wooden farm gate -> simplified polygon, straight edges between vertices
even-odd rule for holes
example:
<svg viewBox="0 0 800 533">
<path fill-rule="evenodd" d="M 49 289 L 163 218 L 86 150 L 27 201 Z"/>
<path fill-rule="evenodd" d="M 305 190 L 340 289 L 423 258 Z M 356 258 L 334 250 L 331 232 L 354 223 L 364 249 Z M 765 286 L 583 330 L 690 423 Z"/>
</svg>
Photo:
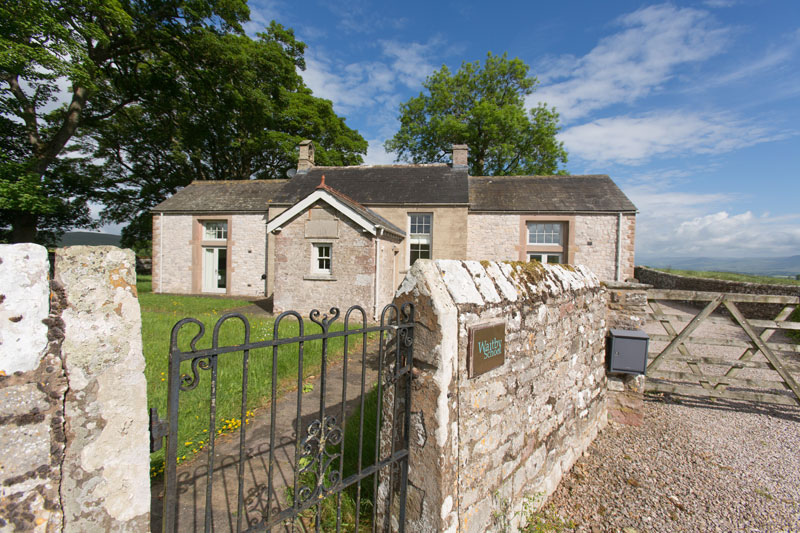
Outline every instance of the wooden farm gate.
<svg viewBox="0 0 800 533">
<path fill-rule="evenodd" d="M 800 302 L 799 297 L 650 289 L 648 293 L 648 319 L 650 331 L 655 331 L 653 324 L 660 323 L 664 333 L 651 333 L 646 391 L 775 403 L 794 406 L 800 405 L 800 344 L 784 337 L 783 332 L 790 330 L 800 331 L 800 323 L 786 321 Z M 784 306 L 774 320 L 746 319 L 735 303 L 744 303 L 779 304 Z M 727 309 L 727 316 L 723 313 L 711 314 L 720 308 Z M 701 310 L 697 302 L 708 302 Z"/>
</svg>

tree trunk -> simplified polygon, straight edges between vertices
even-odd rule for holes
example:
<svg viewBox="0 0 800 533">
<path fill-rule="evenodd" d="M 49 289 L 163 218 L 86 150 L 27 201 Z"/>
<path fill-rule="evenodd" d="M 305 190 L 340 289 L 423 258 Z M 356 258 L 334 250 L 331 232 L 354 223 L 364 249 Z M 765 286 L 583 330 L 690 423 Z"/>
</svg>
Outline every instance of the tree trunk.
<svg viewBox="0 0 800 533">
<path fill-rule="evenodd" d="M 37 232 L 38 216 L 32 213 L 19 211 L 15 211 L 14 213 L 10 238 L 11 243 L 18 243 L 35 242 Z"/>
</svg>

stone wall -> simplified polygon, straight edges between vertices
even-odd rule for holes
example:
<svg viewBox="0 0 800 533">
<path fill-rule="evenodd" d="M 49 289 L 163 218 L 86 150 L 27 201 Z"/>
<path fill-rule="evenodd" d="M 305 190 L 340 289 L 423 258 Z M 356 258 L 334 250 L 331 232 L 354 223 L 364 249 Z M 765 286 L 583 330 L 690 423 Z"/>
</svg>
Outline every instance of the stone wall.
<svg viewBox="0 0 800 533">
<path fill-rule="evenodd" d="M 187 294 L 192 292 L 192 259 L 193 219 L 192 215 L 170 215 L 158 214 L 153 216 L 152 286 L 153 293 L 180 293 Z"/>
<path fill-rule="evenodd" d="M 267 218 L 266 214 L 231 215 L 231 269 L 230 276 L 231 294 L 239 296 L 264 296 L 266 292 L 266 270 L 267 266 L 266 255 L 267 236 L 266 227 Z"/>
<path fill-rule="evenodd" d="M 800 285 L 763 284 L 690 277 L 662 272 L 644 267 L 636 267 L 635 272 L 636 279 L 643 283 L 649 284 L 658 289 L 683 290 L 771 295 L 800 296 Z M 756 304 L 737 302 L 736 307 L 748 318 L 773 320 L 784 306 L 779 304 Z M 719 312 L 727 312 L 725 309 Z"/>
<path fill-rule="evenodd" d="M 568 235 L 567 252 L 571 264 L 588 266 L 601 280 L 616 280 L 617 252 L 618 216 L 614 214 L 577 215 L 571 217 L 539 215 L 513 214 L 470 213 L 468 217 L 467 258 L 473 260 L 506 261 L 524 261 L 527 257 L 524 232 L 526 220 L 546 221 L 550 218 L 567 224 L 572 233 Z M 621 280 L 626 280 L 634 276 L 635 215 L 623 215 L 622 220 L 621 264 L 620 273 Z"/>
<path fill-rule="evenodd" d="M 608 295 L 608 305 L 607 324 L 609 328 L 629 330 L 644 330 L 647 323 L 648 306 L 647 301 L 647 290 L 652 286 L 644 284 L 621 282 L 604 282 Z M 641 375 L 611 374 L 608 378 L 608 413 L 609 419 L 622 424 L 638 426 L 642 425 L 644 412 L 644 394 L 645 377 Z"/>
<path fill-rule="evenodd" d="M 394 240 L 379 239 L 380 248 L 379 255 L 380 270 L 379 273 L 378 300 L 376 308 L 377 313 L 380 313 L 384 306 L 392 302 L 397 285 L 395 281 L 399 268 L 400 250 L 404 244 L 398 239 Z"/>
<path fill-rule="evenodd" d="M 33 244 L 0 245 L 0 322 L 16 326 L 0 329 L 0 444 L 0 531 L 147 531 L 149 527 L 149 456 L 144 362 L 141 345 L 141 318 L 136 294 L 133 252 L 112 247 L 73 247 L 57 250 L 54 280 L 48 281 L 49 265 L 45 248 Z"/>
<path fill-rule="evenodd" d="M 385 218 L 404 231 L 409 232 L 409 213 L 432 213 L 432 259 L 466 259 L 467 243 L 467 226 L 468 222 L 467 207 L 437 206 L 423 206 L 412 208 L 405 206 L 392 207 L 388 206 L 368 206 L 372 211 Z M 398 261 L 399 268 L 393 284 L 396 289 L 408 270 L 409 244 L 408 240 L 404 240 L 399 246 Z"/>
<path fill-rule="evenodd" d="M 648 307 L 647 302 L 647 289 L 652 288 L 651 285 L 629 282 L 609 282 L 602 282 L 608 293 L 608 309 L 607 324 L 609 328 L 626 329 L 644 329 L 647 322 Z"/>
<path fill-rule="evenodd" d="M 576 215 L 575 220 L 575 250 L 574 263 L 588 266 L 602 280 L 616 280 L 618 217 L 614 215 L 602 214 L 604 215 Z M 631 215 L 622 215 L 622 229 L 620 281 L 626 280 L 634 276 L 635 216 Z"/>
<path fill-rule="evenodd" d="M 417 261 L 398 290 L 395 303 L 413 302 L 417 308 L 414 347 L 415 380 L 412 395 L 412 421 L 407 515 L 409 531 L 502 531 L 504 518 L 517 528 L 524 503 L 541 504 L 606 423 L 605 368 L 606 296 L 596 277 L 585 267 L 466 261 Z M 467 346 L 470 326 L 500 322 L 505 323 L 505 364 L 473 379 L 469 377 Z M 388 492 L 386 486 L 379 493 L 379 499 Z"/>
<path fill-rule="evenodd" d="M 229 220 L 228 236 L 229 264 L 228 280 L 229 286 L 228 294 L 236 296 L 263 296 L 268 292 L 267 267 L 267 237 L 266 226 L 267 214 L 226 214 L 215 213 L 207 215 L 173 214 L 166 215 L 158 214 L 153 217 L 153 241 L 152 260 L 153 292 L 187 294 L 202 292 L 202 261 L 203 235 L 199 220 Z"/>
<path fill-rule="evenodd" d="M 295 310 L 305 315 L 314 308 L 324 313 L 332 307 L 337 307 L 343 312 L 353 305 L 361 305 L 372 317 L 375 304 L 375 238 L 325 203 L 320 203 L 318 209 L 324 210 L 332 219 L 338 220 L 338 232 L 335 238 L 305 237 L 306 225 L 311 209 L 302 213 L 287 223 L 275 237 L 275 279 L 274 308 L 275 312 Z M 319 275 L 312 272 L 313 243 L 330 242 L 332 246 L 331 275 Z M 386 234 L 377 241 L 390 248 L 396 243 L 388 240 L 390 235 Z M 382 264 L 381 268 L 390 268 L 392 264 Z"/>
<path fill-rule="evenodd" d="M 520 260 L 520 226 L 519 215 L 503 214 L 470 213 L 468 217 L 467 259 L 472 260 L 505 261 L 513 261 Z"/>
<path fill-rule="evenodd" d="M 148 275 L 152 274 L 152 257 L 140 257 L 136 256 L 136 272 L 140 274 L 144 274 Z"/>
</svg>

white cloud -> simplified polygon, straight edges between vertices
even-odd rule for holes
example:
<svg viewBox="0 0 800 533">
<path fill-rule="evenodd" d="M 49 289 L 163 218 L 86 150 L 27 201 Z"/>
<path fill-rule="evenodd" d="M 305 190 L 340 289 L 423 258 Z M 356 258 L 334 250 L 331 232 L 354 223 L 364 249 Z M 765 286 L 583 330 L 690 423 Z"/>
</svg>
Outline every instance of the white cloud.
<svg viewBox="0 0 800 533">
<path fill-rule="evenodd" d="M 708 206 L 733 200 L 737 197 L 730 193 L 692 193 L 668 190 L 664 188 L 652 185 L 644 185 L 626 188 L 626 193 L 644 216 L 662 219 L 672 216 L 680 218 L 691 218 L 707 210 Z"/>
<path fill-rule="evenodd" d="M 264 32 L 272 20 L 276 20 L 280 21 L 281 17 L 279 1 L 274 0 L 257 0 L 249 2 L 250 16 L 250 20 L 242 25 L 248 35 L 255 37 L 256 33 Z"/>
<path fill-rule="evenodd" d="M 783 37 L 780 43 L 770 46 L 759 56 L 754 58 L 746 57 L 740 57 L 731 71 L 710 77 L 702 83 L 694 84 L 687 89 L 693 92 L 704 91 L 711 88 L 728 86 L 732 83 L 742 81 L 749 81 L 759 85 L 763 84 L 763 80 L 768 76 L 772 83 L 776 83 L 776 75 L 782 71 L 785 73 L 796 74 L 796 57 L 800 44 L 800 28 Z M 796 84 L 796 78 L 792 78 L 792 82 Z"/>
<path fill-rule="evenodd" d="M 392 59 L 391 67 L 397 74 L 400 81 L 409 88 L 419 87 L 425 79 L 432 73 L 435 68 L 430 61 L 431 52 L 441 44 L 438 39 L 434 39 L 425 44 L 417 43 L 404 43 L 396 41 L 379 41 L 384 55 Z"/>
<path fill-rule="evenodd" d="M 372 136 L 386 138 L 394 134 L 397 129 L 397 111 L 401 102 L 407 98 L 408 89 L 419 90 L 422 82 L 434 69 L 431 58 L 438 53 L 439 41 L 435 39 L 426 43 L 387 41 L 377 41 L 380 51 L 379 60 L 370 61 L 344 62 L 315 49 L 309 49 L 306 54 L 306 70 L 301 73 L 306 83 L 316 96 L 332 100 L 337 113 L 349 116 L 360 116 L 369 127 Z"/>
<path fill-rule="evenodd" d="M 724 8 L 731 7 L 735 5 L 740 2 L 737 0 L 706 0 L 702 3 L 707 6 L 711 8 Z"/>
<path fill-rule="evenodd" d="M 638 117 L 624 116 L 605 118 L 568 128 L 559 135 L 570 153 L 592 162 L 614 162 L 632 165 L 642 164 L 657 156 L 676 156 L 687 153 L 706 154 L 719 154 L 765 142 L 783 139 L 797 133 L 793 132 L 774 132 L 750 120 L 740 120 L 726 113 L 697 113 L 680 111 L 651 112 Z"/>
<path fill-rule="evenodd" d="M 728 207 L 740 199 L 740 195 L 722 192 L 716 193 L 695 193 L 672 190 L 669 177 L 664 184 L 653 181 L 630 187 L 625 187 L 625 191 L 640 211 L 637 217 L 636 255 L 645 258 L 659 258 L 693 256 L 711 257 L 766 256 L 795 255 L 800 247 L 800 213 L 774 216 L 767 212 L 757 216 L 750 210 L 736 212 Z"/>
<path fill-rule="evenodd" d="M 350 0 L 346 3 L 338 2 L 329 2 L 320 4 L 329 10 L 338 20 L 336 26 L 340 31 L 351 34 L 373 34 L 378 32 L 387 33 L 387 30 L 396 30 L 405 27 L 409 22 L 409 18 L 384 15 L 379 5 L 374 4 L 366 0 Z"/>
<path fill-rule="evenodd" d="M 368 141 L 369 145 L 367 154 L 365 158 L 365 164 L 370 165 L 386 165 L 394 163 L 394 156 L 386 151 L 384 147 L 384 140 L 373 139 Z"/>
<path fill-rule="evenodd" d="M 774 217 L 767 214 L 757 217 L 750 211 L 732 215 L 724 210 L 682 221 L 672 229 L 668 244 L 675 255 L 692 255 L 717 257 L 756 256 L 780 256 L 796 254 L 800 246 L 800 215 L 793 215 Z"/>
<path fill-rule="evenodd" d="M 533 106 L 540 102 L 555 106 L 565 121 L 574 120 L 596 110 L 618 103 L 628 103 L 650 94 L 674 76 L 678 66 L 705 60 L 723 51 L 728 39 L 726 29 L 717 27 L 707 12 L 689 8 L 680 8 L 667 4 L 650 6 L 621 17 L 617 23 L 625 29 L 603 39 L 584 57 L 565 56 L 549 60 L 540 76 L 544 86 L 528 98 L 528 105 Z"/>
</svg>

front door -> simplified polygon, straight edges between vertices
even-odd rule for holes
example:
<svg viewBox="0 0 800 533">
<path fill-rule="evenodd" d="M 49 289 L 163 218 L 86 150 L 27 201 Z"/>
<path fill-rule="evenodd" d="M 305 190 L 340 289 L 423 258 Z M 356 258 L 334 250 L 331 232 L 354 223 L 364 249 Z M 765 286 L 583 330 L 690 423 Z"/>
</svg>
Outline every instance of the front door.
<svg viewBox="0 0 800 533">
<path fill-rule="evenodd" d="M 227 248 L 220 248 L 210 247 L 203 250 L 203 292 L 220 293 L 225 293 L 227 286 Z"/>
</svg>

